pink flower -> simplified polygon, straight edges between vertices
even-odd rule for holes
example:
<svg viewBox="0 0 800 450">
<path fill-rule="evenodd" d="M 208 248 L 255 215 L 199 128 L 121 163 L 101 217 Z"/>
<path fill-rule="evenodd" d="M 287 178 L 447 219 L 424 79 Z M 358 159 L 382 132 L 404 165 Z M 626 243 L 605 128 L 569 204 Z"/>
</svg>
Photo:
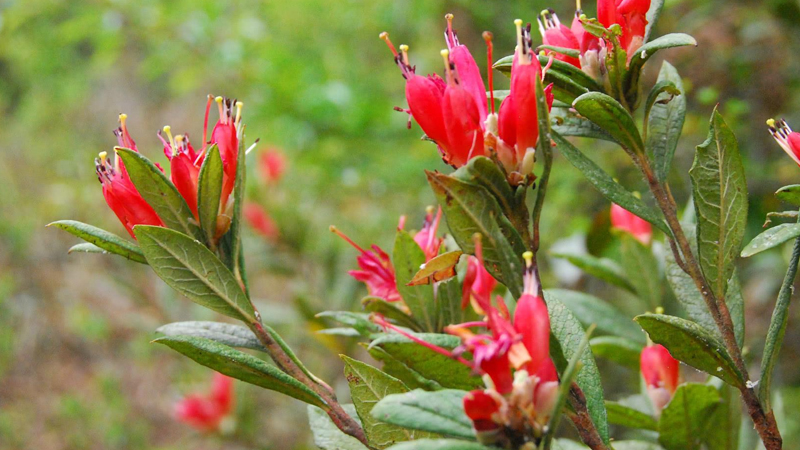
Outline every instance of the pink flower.
<svg viewBox="0 0 800 450">
<path fill-rule="evenodd" d="M 212 391 L 207 394 L 192 394 L 185 397 L 175 405 L 175 417 L 180 421 L 185 423 L 202 432 L 214 432 L 219 430 L 224 419 L 232 412 L 234 401 L 234 392 L 233 379 L 215 372 L 212 383 Z"/>
<path fill-rule="evenodd" d="M 474 309 L 480 314 L 485 314 L 484 305 L 491 304 L 491 295 L 498 282 L 489 274 L 478 257 L 473 256 L 469 256 L 467 263 L 467 270 L 465 274 L 462 289 L 462 309 L 465 309 L 471 302 Z"/>
<path fill-rule="evenodd" d="M 769 119 L 767 122 L 770 132 L 781 147 L 799 166 L 800 164 L 800 133 L 794 132 L 786 122 L 786 121 L 782 119 L 776 122 L 774 119 Z"/>
<path fill-rule="evenodd" d="M 95 162 L 97 175 L 102 187 L 104 198 L 109 206 L 129 233 L 134 239 L 133 226 L 141 224 L 146 225 L 163 226 L 163 223 L 149 204 L 143 199 L 130 179 L 122 160 L 115 153 L 113 165 L 108 159 L 106 152 L 101 152 Z M 120 147 L 126 148 L 137 151 L 136 144 L 130 135 L 126 126 L 126 114 L 119 114 L 120 127 L 114 132 L 118 139 Z"/>
<path fill-rule="evenodd" d="M 426 262 L 430 261 L 434 257 L 438 256 L 440 247 L 444 239 L 437 236 L 438 229 L 442 215 L 442 210 L 440 206 L 435 217 L 433 214 L 433 207 L 428 207 L 422 229 L 414 235 L 414 239 L 425 254 Z"/>
<path fill-rule="evenodd" d="M 274 221 L 260 205 L 253 203 L 245 203 L 242 212 L 244 218 L 247 222 L 257 233 L 271 242 L 276 242 L 280 234 L 279 228 Z"/>
<path fill-rule="evenodd" d="M 610 215 L 612 228 L 624 231 L 632 235 L 641 242 L 646 245 L 650 243 L 652 236 L 652 227 L 650 223 L 628 211 L 616 204 L 612 204 Z"/>
<path fill-rule="evenodd" d="M 259 158 L 259 166 L 261 177 L 269 184 L 277 183 L 282 177 L 287 165 L 286 157 L 279 149 L 269 149 L 262 153 Z"/>
<path fill-rule="evenodd" d="M 370 296 L 380 297 L 389 302 L 401 301 L 402 299 L 397 289 L 397 283 L 394 268 L 388 254 L 383 251 L 379 246 L 373 245 L 369 251 L 362 248 L 335 227 L 331 225 L 330 230 L 338 235 L 355 248 L 362 254 L 356 259 L 361 270 L 355 270 L 348 272 L 352 277 L 366 285 Z"/>
<path fill-rule="evenodd" d="M 670 401 L 679 383 L 680 372 L 679 371 L 679 362 L 673 358 L 667 349 L 661 345 L 656 344 L 645 347 L 642 351 L 640 359 L 640 369 L 646 384 L 648 394 L 657 412 L 660 412 Z"/>
<path fill-rule="evenodd" d="M 627 53 L 629 60 L 643 43 L 647 22 L 646 15 L 650 7 L 651 0 L 598 0 L 597 10 L 599 23 L 608 28 L 617 23 L 621 28 L 622 33 L 619 38 L 620 45 Z"/>
</svg>

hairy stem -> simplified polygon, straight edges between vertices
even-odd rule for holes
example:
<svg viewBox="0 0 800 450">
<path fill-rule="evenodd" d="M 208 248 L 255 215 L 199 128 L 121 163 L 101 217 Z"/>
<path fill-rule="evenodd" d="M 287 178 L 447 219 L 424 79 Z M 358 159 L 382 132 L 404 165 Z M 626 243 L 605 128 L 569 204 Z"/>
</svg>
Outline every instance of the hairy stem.
<svg viewBox="0 0 800 450">
<path fill-rule="evenodd" d="M 735 338 L 733 322 L 727 305 L 723 299 L 717 299 L 711 290 L 679 222 L 676 203 L 670 192 L 656 178 L 645 156 L 641 156 L 635 160 L 647 180 L 649 187 L 665 217 L 673 236 L 667 236 L 676 261 L 683 261 L 682 269 L 691 277 L 702 296 L 720 332 L 727 350 L 744 379 L 749 380 L 748 372 L 740 349 Z M 782 440 L 773 414 L 765 412 L 753 388 L 742 385 L 739 389 L 750 416 L 767 450 L 781 450 Z"/>
<path fill-rule="evenodd" d="M 248 323 L 251 329 L 268 352 L 273 360 L 280 369 L 307 386 L 320 396 L 326 403 L 325 411 L 337 427 L 343 432 L 357 439 L 371 449 L 361 426 L 351 417 L 347 414 L 338 402 L 335 394 L 329 386 L 317 379 L 313 379 L 302 370 L 273 338 L 269 334 L 259 322 Z"/>
</svg>

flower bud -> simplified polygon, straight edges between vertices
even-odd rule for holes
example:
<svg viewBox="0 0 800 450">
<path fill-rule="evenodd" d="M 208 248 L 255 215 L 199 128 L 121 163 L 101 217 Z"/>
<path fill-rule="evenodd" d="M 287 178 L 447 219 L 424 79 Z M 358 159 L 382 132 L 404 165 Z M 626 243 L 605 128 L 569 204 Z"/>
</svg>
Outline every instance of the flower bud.
<svg viewBox="0 0 800 450">
<path fill-rule="evenodd" d="M 679 383 L 679 362 L 672 357 L 667 349 L 661 345 L 655 344 L 643 348 L 640 358 L 640 369 L 646 384 L 648 394 L 656 411 L 659 412 L 669 403 Z"/>
<path fill-rule="evenodd" d="M 516 332 L 522 335 L 522 341 L 531 358 L 525 368 L 529 374 L 537 374 L 549 358 L 550 322 L 547 307 L 543 299 L 536 294 L 524 293 L 518 301 L 514 316 L 514 328 Z"/>
</svg>

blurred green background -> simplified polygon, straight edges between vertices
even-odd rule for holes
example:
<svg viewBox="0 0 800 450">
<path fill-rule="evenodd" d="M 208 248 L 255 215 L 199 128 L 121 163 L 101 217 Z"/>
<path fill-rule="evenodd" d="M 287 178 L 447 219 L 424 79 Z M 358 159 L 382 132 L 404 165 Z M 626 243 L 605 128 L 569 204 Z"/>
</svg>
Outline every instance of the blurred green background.
<svg viewBox="0 0 800 450">
<path fill-rule="evenodd" d="M 247 256 L 255 297 L 265 319 L 276 325 L 315 371 L 346 392 L 336 352 L 353 350 L 353 342 L 322 337 L 314 332 L 323 325 L 312 316 L 323 309 L 353 309 L 364 290 L 345 274 L 355 267 L 355 252 L 327 230 L 332 222 L 363 245 L 374 243 L 390 249 L 398 217 L 404 213 L 415 226 L 432 200 L 422 169 L 448 170 L 416 125 L 408 132 L 405 115 L 392 110 L 393 105 L 405 106 L 403 81 L 378 33 L 387 29 L 396 44 L 408 43 L 419 73 L 439 71 L 445 12 L 454 12 L 459 36 L 485 68 L 482 30 L 494 32 L 497 58 L 513 51 L 513 19 L 533 20 L 539 10 L 550 5 L 568 22 L 575 7 L 570 1 L 310 0 L 277 1 L 143 0 L 0 0 L 0 353 L 0 447 L 12 449 L 275 449 L 311 447 L 303 404 L 237 382 L 236 430 L 226 436 L 203 436 L 172 419 L 173 403 L 188 392 L 205 389 L 211 373 L 169 350 L 148 344 L 161 323 L 215 317 L 174 294 L 145 267 L 110 256 L 66 254 L 76 239 L 45 224 L 71 217 L 124 235 L 125 231 L 105 204 L 94 173 L 93 157 L 117 143 L 111 133 L 122 111 L 142 153 L 165 163 L 155 132 L 164 125 L 200 137 L 206 94 L 224 95 L 244 100 L 248 139 L 260 138 L 259 148 L 279 147 L 290 160 L 285 178 L 275 187 L 259 181 L 250 155 L 249 197 L 265 205 L 283 233 L 277 244 L 247 235 Z M 669 0 L 654 35 L 681 30 L 697 37 L 699 47 L 663 52 L 685 78 L 690 109 L 671 179 L 679 201 L 686 200 L 694 146 L 704 141 L 708 117 L 716 102 L 740 139 L 752 199 L 748 238 L 757 234 L 766 212 L 783 209 L 771 194 L 780 186 L 798 182 L 800 171 L 767 134 L 764 119 L 779 115 L 800 126 L 800 2 L 795 0 L 729 1 Z M 586 234 L 603 235 L 609 205 L 562 159 L 558 156 L 543 221 L 544 249 L 557 242 L 562 248 L 583 248 Z M 785 264 L 787 249 L 770 251 L 742 264 L 747 303 L 748 343 L 755 365 Z M 777 381 L 784 387 L 781 411 L 796 410 L 798 403 L 800 336 L 797 311 L 794 307 Z M 580 142 L 581 146 L 628 186 L 645 190 L 623 153 L 598 143 Z M 575 276 L 573 269 L 550 260 L 545 282 L 585 290 L 615 302 L 618 293 L 597 281 Z M 605 381 L 609 396 L 629 388 L 610 375 Z M 661 61 L 651 61 L 644 86 L 651 85 Z M 784 433 L 797 433 L 797 424 L 783 421 Z M 498 75 L 498 90 L 508 83 Z M 593 2 L 583 2 L 592 16 Z"/>
</svg>

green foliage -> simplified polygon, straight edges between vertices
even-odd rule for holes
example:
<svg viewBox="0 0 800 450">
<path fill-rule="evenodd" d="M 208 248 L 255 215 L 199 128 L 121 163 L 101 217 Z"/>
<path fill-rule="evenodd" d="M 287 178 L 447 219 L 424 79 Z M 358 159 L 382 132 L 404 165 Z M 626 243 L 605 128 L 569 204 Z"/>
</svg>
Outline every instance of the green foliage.
<svg viewBox="0 0 800 450">
<path fill-rule="evenodd" d="M 771 228 L 759 234 L 745 246 L 741 253 L 741 257 L 750 257 L 763 251 L 771 249 L 799 236 L 800 236 L 800 224 L 781 224 Z"/>
<path fill-rule="evenodd" d="M 138 262 L 146 264 L 144 256 L 137 245 L 114 234 L 91 225 L 76 221 L 70 220 L 54 221 L 47 226 L 55 226 L 64 230 L 96 246 L 104 251 L 120 255 L 132 261 Z M 84 248 L 78 249 L 73 246 L 73 250 L 88 251 Z"/>
<path fill-rule="evenodd" d="M 188 321 L 184 322 L 176 322 L 164 325 L 156 329 L 156 331 L 170 337 L 179 336 L 197 337 L 208 339 L 227 346 L 241 348 L 263 351 L 267 351 L 251 330 L 244 326 L 225 323 L 205 321 Z"/>
<path fill-rule="evenodd" d="M 622 426 L 654 431 L 658 431 L 658 422 L 650 415 L 625 405 L 616 402 L 606 401 L 605 404 L 608 416 L 609 423 Z"/>
<path fill-rule="evenodd" d="M 622 267 L 615 261 L 607 258 L 600 258 L 590 255 L 557 253 L 553 253 L 552 256 L 566 259 L 572 264 L 589 274 L 630 292 L 635 293 L 635 289 L 627 279 Z"/>
<path fill-rule="evenodd" d="M 699 450 L 706 434 L 711 416 L 720 403 L 720 395 L 715 387 L 702 384 L 687 383 L 679 386 L 669 404 L 664 409 L 658 422 L 659 442 L 668 450 Z"/>
<path fill-rule="evenodd" d="M 600 336 L 591 339 L 590 342 L 592 353 L 597 357 L 607 359 L 635 371 L 639 370 L 640 356 L 643 346 L 640 342 L 616 336 Z"/>
<path fill-rule="evenodd" d="M 598 92 L 589 92 L 575 99 L 572 104 L 573 108 L 608 133 L 631 155 L 642 155 L 644 151 L 644 144 L 633 119 L 629 112 L 615 99 L 605 94 Z"/>
<path fill-rule="evenodd" d="M 634 318 L 647 333 L 653 341 L 666 347 L 673 357 L 697 369 L 719 378 L 735 387 L 740 387 L 744 385 L 741 373 L 739 372 L 724 346 L 719 340 L 696 323 L 676 317 L 657 314 L 644 314 Z"/>
<path fill-rule="evenodd" d="M 620 233 L 622 265 L 629 276 L 629 281 L 635 288 L 636 293 L 648 310 L 654 310 L 661 305 L 662 291 L 662 279 L 658 263 L 650 247 L 642 243 L 632 235 L 628 233 Z"/>
<path fill-rule="evenodd" d="M 568 307 L 576 317 L 585 326 L 595 324 L 600 332 L 625 338 L 631 341 L 644 343 L 644 335 L 632 319 L 627 317 L 615 307 L 607 302 L 591 295 L 580 292 L 562 289 L 549 289 L 545 291 L 546 297 L 552 296 Z"/>
<path fill-rule="evenodd" d="M 648 119 L 646 125 L 646 148 L 651 158 L 657 178 L 662 181 L 666 180 L 672 166 L 672 162 L 685 121 L 687 100 L 682 80 L 676 69 L 665 60 L 658 75 L 658 83 L 664 82 L 671 83 L 675 91 L 666 90 L 662 92 L 654 88 L 651 92 L 650 96 L 658 92 L 652 107 L 646 115 Z"/>
<path fill-rule="evenodd" d="M 551 354 L 558 368 L 565 370 L 568 361 L 577 354 L 581 355 L 580 359 L 582 367 L 576 378 L 576 382 L 583 391 L 587 401 L 588 410 L 594 424 L 603 440 L 608 441 L 608 430 L 603 391 L 599 373 L 592 353 L 581 351 L 583 339 L 585 335 L 584 329 L 574 315 L 560 300 L 557 296 L 551 293 L 545 297 L 550 317 L 551 325 Z"/>
<path fill-rule="evenodd" d="M 395 269 L 398 291 L 411 312 L 412 316 L 423 326 L 425 331 L 434 331 L 433 313 L 434 301 L 433 290 L 431 286 L 427 285 L 409 286 L 407 285 L 425 262 L 425 254 L 409 233 L 403 230 L 398 230 L 391 259 Z"/>
<path fill-rule="evenodd" d="M 372 412 L 380 401 L 390 395 L 408 392 L 408 388 L 399 380 L 388 375 L 376 368 L 343 355 L 339 355 L 345 363 L 344 371 L 350 390 L 351 397 L 370 445 L 381 450 L 398 442 L 412 440 L 429 436 L 423 433 L 415 433 L 398 426 L 376 419 Z"/>
<path fill-rule="evenodd" d="M 376 404 L 372 410 L 373 416 L 381 421 L 414 430 L 420 430 L 470 440 L 475 440 L 471 422 L 464 412 L 463 407 L 463 399 L 467 392 L 459 390 L 448 390 L 430 392 L 415 390 L 406 393 L 389 395 L 385 397 Z"/>
<path fill-rule="evenodd" d="M 716 109 L 711 118 L 708 139 L 702 144 L 698 146 L 693 165 L 689 173 L 692 179 L 694 203 L 697 217 L 697 240 L 700 265 L 714 295 L 719 299 L 724 299 L 728 282 L 734 270 L 734 262 L 740 251 L 745 229 L 748 205 L 746 180 L 736 138 Z"/>
<path fill-rule="evenodd" d="M 307 412 L 310 428 L 313 434 L 314 444 L 322 450 L 367 450 L 366 446 L 352 436 L 347 435 L 340 431 L 323 410 L 313 405 L 307 405 Z M 345 411 L 352 417 L 357 418 L 356 407 L 350 403 L 346 405 L 342 405 Z"/>
<path fill-rule="evenodd" d="M 139 225 L 135 227 L 137 239 L 148 262 L 159 277 L 172 287 L 193 301 L 217 312 L 247 322 L 253 322 L 255 311 L 252 304 L 232 274 L 214 254 L 198 241 L 176 231 L 160 227 Z"/>
<path fill-rule="evenodd" d="M 263 388 L 279 392 L 312 405 L 324 407 L 326 403 L 308 387 L 273 366 L 262 360 L 206 338 L 186 336 L 168 336 L 154 340 L 153 342 L 165 345 L 203 365 L 215 370 L 223 374 Z"/>
<path fill-rule="evenodd" d="M 215 143 L 207 151 L 199 173 L 197 199 L 198 199 L 198 214 L 201 229 L 205 237 L 205 241 L 211 245 L 215 245 L 215 238 L 217 230 L 217 217 L 219 213 L 223 179 L 223 165 L 219 150 Z"/>
<path fill-rule="evenodd" d="M 775 194 L 778 199 L 796 206 L 800 206 L 800 185 L 794 184 L 796 185 L 789 185 L 781 187 Z"/>
</svg>

